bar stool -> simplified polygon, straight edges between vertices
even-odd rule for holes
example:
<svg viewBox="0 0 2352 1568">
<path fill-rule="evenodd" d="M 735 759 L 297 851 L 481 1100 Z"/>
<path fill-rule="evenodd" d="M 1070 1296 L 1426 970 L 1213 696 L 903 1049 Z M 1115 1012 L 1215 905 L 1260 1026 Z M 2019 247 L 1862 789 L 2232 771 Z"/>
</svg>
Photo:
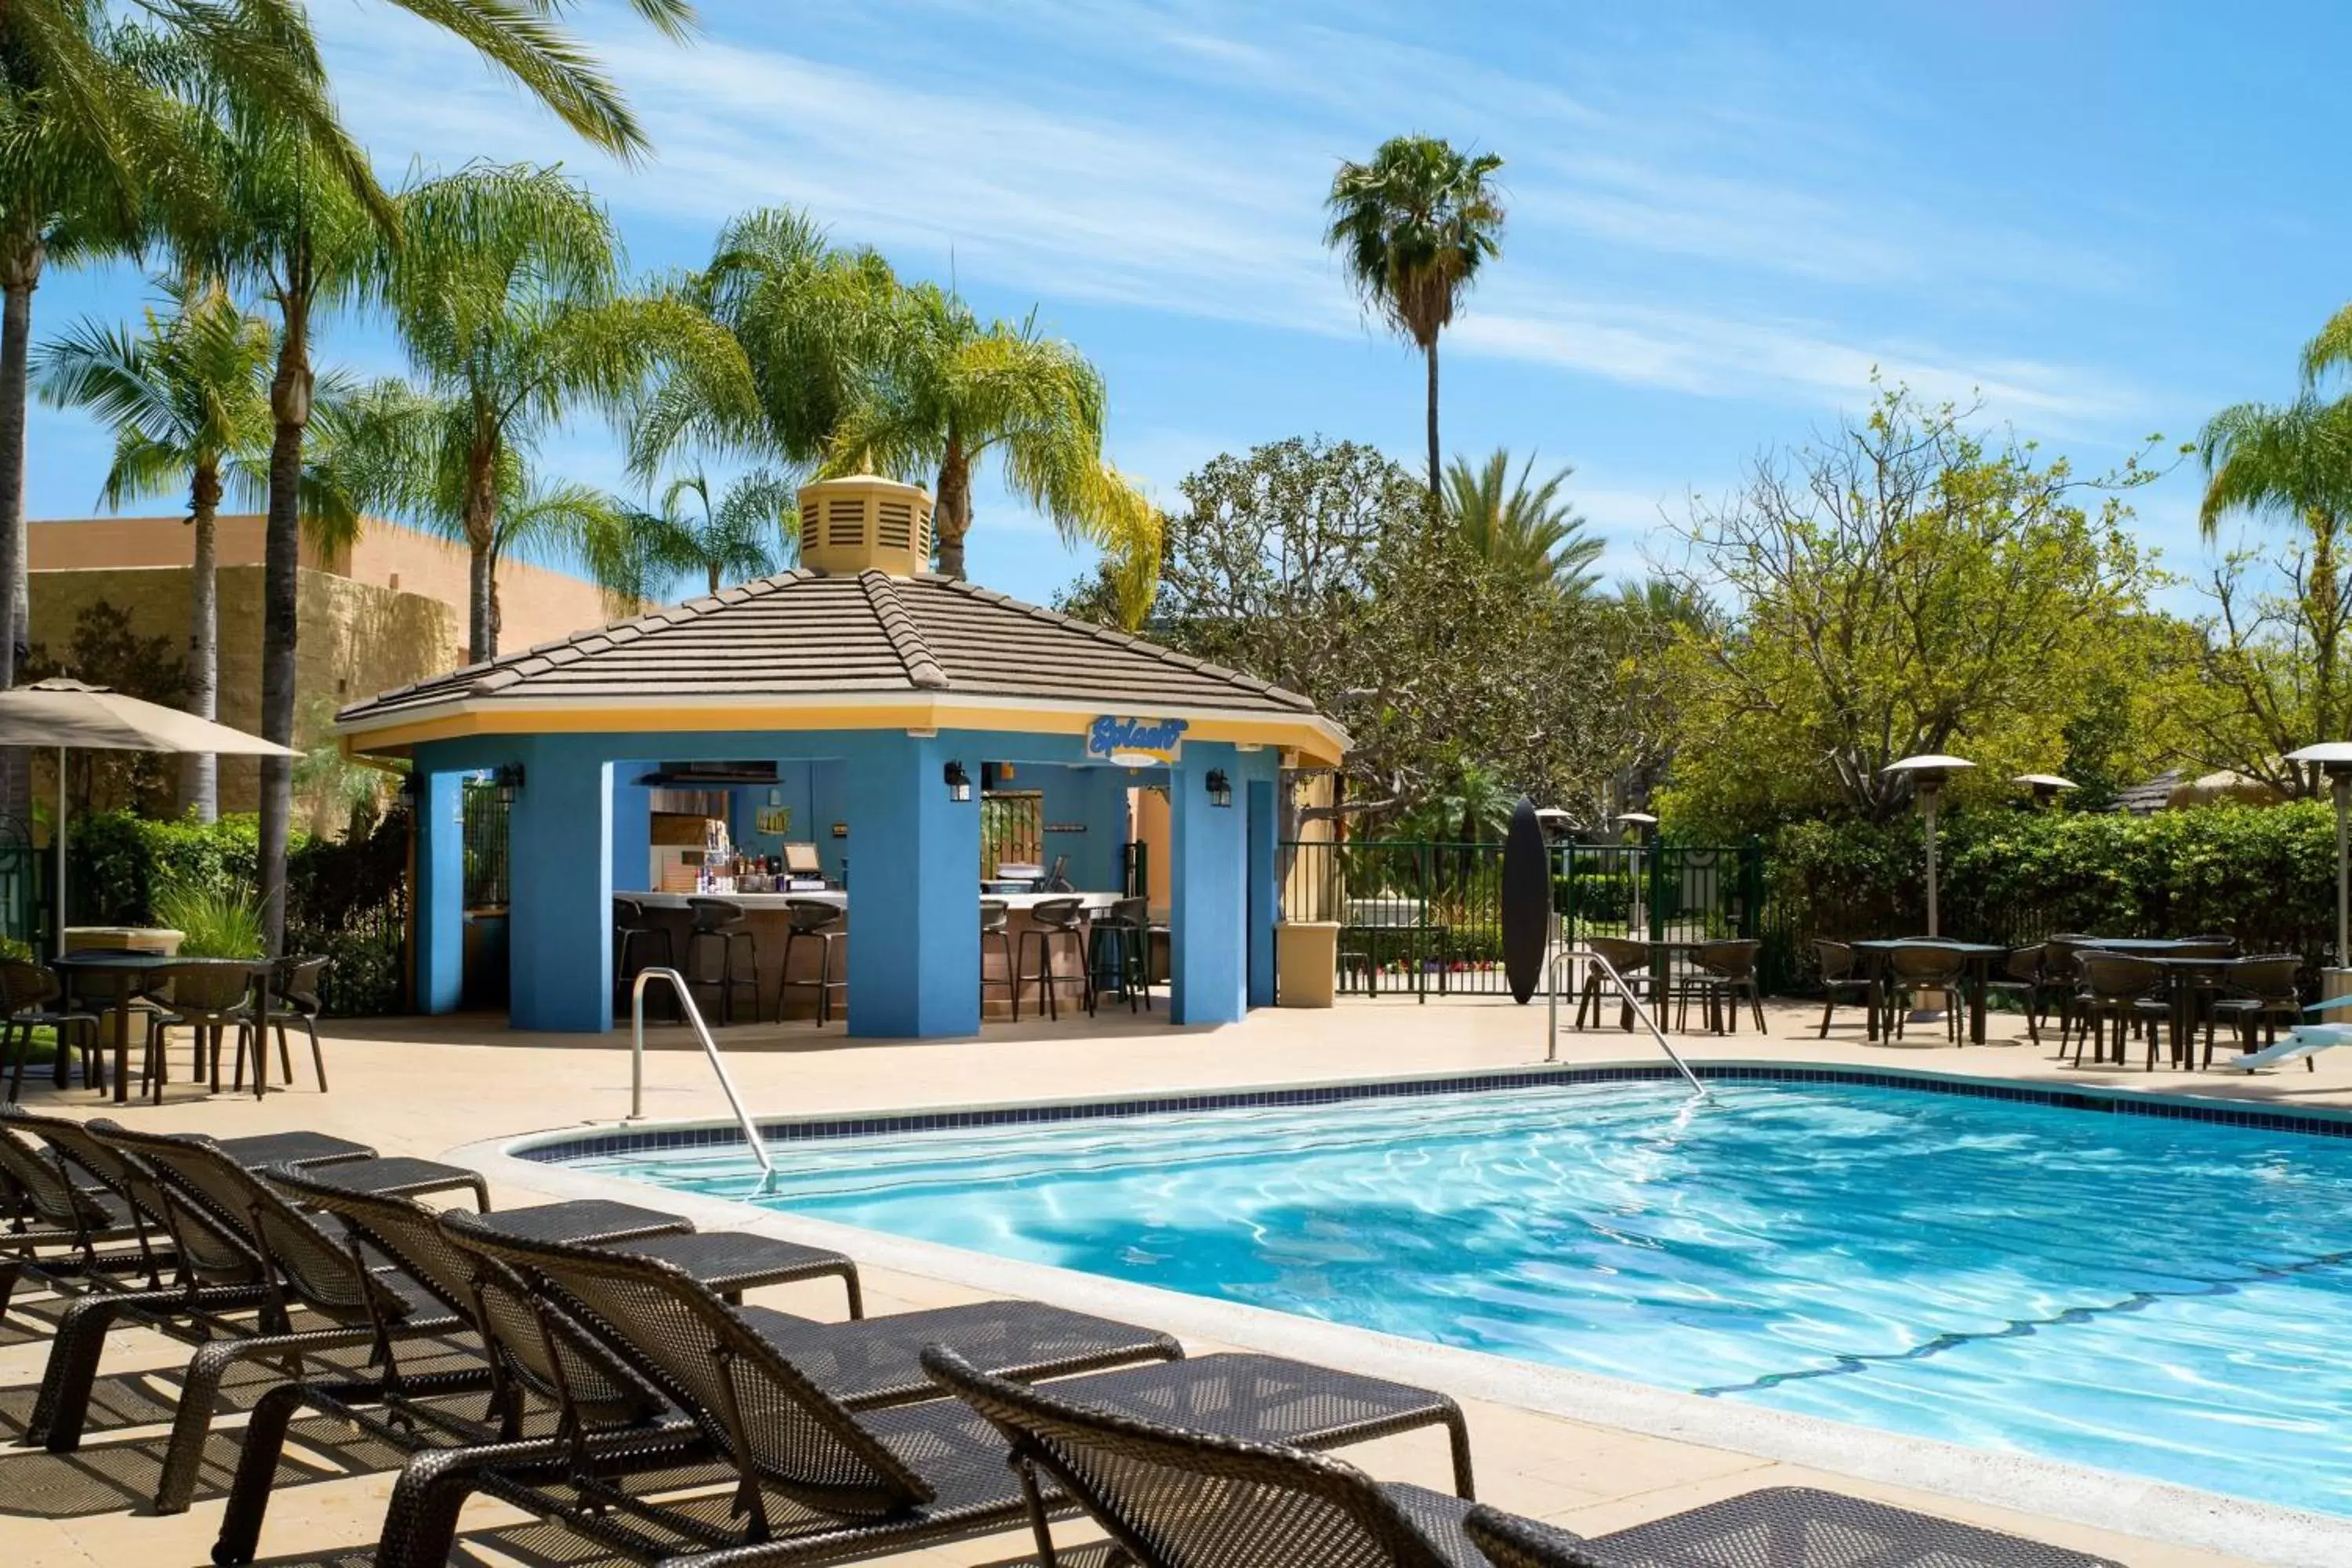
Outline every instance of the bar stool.
<svg viewBox="0 0 2352 1568">
<path fill-rule="evenodd" d="M 738 989 L 748 986 L 751 994 L 752 1022 L 758 1022 L 758 984 L 756 939 L 747 923 L 745 908 L 732 900 L 698 896 L 686 900 L 694 923 L 687 941 L 686 969 L 689 989 L 699 984 L 719 986 L 722 1024 L 731 1025 L 733 996 Z M 719 944 L 720 961 L 717 978 L 705 978 L 698 959 L 710 942 Z M 737 963 L 739 949 L 744 957 L 743 972 L 739 974 Z"/>
<path fill-rule="evenodd" d="M 846 980 L 833 980 L 835 944 L 845 940 L 845 910 L 826 901 L 811 899 L 790 899 L 785 907 L 789 923 L 776 1002 L 778 1019 L 782 1021 L 785 991 L 795 986 L 816 988 L 819 995 L 815 1023 L 821 1028 L 832 1017 L 832 992 L 836 987 L 845 990 Z M 805 940 L 819 943 L 818 976 L 814 981 L 793 979 L 793 957 L 795 945 Z"/>
<path fill-rule="evenodd" d="M 625 987 L 647 964 L 638 957 L 637 949 L 641 943 L 649 951 L 657 944 L 660 950 L 659 966 L 676 967 L 676 953 L 672 933 L 668 928 L 651 924 L 643 903 L 632 898 L 616 897 L 613 900 L 614 921 L 615 984 Z"/>
<path fill-rule="evenodd" d="M 1142 1008 L 1150 1007 L 1149 967 L 1149 900 L 1139 898 L 1123 898 L 1115 902 L 1108 912 L 1092 922 L 1088 939 L 1088 969 L 1097 998 L 1110 989 L 1102 981 L 1106 972 L 1115 982 L 1117 994 L 1129 1001 L 1131 1013 Z"/>
<path fill-rule="evenodd" d="M 987 989 L 992 984 L 1010 989 L 1013 1020 L 1018 1021 L 1020 987 L 1009 921 L 1010 905 L 1003 899 L 984 899 L 980 901 L 980 932 L 982 954 L 980 986 L 983 1013 Z M 1003 978 L 992 981 L 988 977 L 986 964 L 988 944 L 992 938 L 997 942 L 1003 958 Z"/>
<path fill-rule="evenodd" d="M 1084 909 L 1083 900 L 1073 897 L 1044 900 L 1030 910 L 1031 926 L 1020 933 L 1018 952 L 1024 969 L 1033 940 L 1035 943 L 1039 963 L 1035 972 L 1018 975 L 1017 984 L 1033 979 L 1039 982 L 1045 1010 L 1050 1018 L 1058 1021 L 1058 1000 L 1054 986 L 1075 979 L 1081 984 L 1087 1013 L 1092 1016 L 1096 1009 L 1096 991 L 1087 963 L 1080 921 Z M 1076 971 L 1055 972 L 1053 960 L 1056 938 L 1068 938 Z"/>
</svg>

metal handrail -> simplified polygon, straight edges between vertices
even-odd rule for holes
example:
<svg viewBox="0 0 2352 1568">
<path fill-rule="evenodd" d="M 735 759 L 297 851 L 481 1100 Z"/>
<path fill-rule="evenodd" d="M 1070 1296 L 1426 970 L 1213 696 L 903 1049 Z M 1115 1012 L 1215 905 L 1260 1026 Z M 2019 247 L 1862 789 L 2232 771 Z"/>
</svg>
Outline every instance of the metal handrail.
<svg viewBox="0 0 2352 1568">
<path fill-rule="evenodd" d="M 764 1173 L 772 1176 L 773 1163 L 761 1135 L 746 1110 L 715 1041 L 692 998 L 685 976 L 674 968 L 656 966 L 641 970 L 635 978 L 632 994 L 633 1040 L 631 1121 L 643 1119 L 645 1025 L 645 994 L 648 983 L 657 978 L 668 982 L 681 1004 L 685 1017 L 693 1028 L 750 1147 Z"/>
<path fill-rule="evenodd" d="M 1618 992 L 1631 1014 L 1638 1018 L 1697 1097 L 1708 1098 L 1708 1089 L 1680 1056 L 1649 1014 L 1628 982 L 1603 955 L 1589 948 L 1554 946 L 1549 967 L 1549 1016 L 1547 1062 L 1558 1062 L 1559 1009 L 1559 970 L 1561 960 L 1581 958 L 1596 965 Z"/>
</svg>

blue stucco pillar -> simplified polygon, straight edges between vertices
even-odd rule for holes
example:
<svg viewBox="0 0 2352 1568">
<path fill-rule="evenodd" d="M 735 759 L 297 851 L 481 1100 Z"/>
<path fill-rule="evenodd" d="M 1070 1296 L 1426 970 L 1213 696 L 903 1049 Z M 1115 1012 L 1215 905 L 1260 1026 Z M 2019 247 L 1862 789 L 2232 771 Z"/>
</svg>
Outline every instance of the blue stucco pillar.
<svg viewBox="0 0 2352 1568">
<path fill-rule="evenodd" d="M 521 753 L 527 773 L 509 816 L 509 1012 L 512 1027 L 534 1031 L 604 1032 L 612 1026 L 612 763 L 565 752 L 559 743 L 533 745 Z"/>
<path fill-rule="evenodd" d="M 1247 819 L 1247 1005 L 1253 1008 L 1270 1006 L 1276 1002 L 1275 927 L 1279 898 L 1276 780 L 1253 777 L 1246 784 Z"/>
<path fill-rule="evenodd" d="M 850 826 L 848 1032 L 870 1037 L 973 1036 L 980 1026 L 978 908 L 980 852 L 979 752 L 967 755 L 951 738 L 879 735 L 861 740 L 844 770 L 845 809 Z M 973 783 L 972 800 L 953 802 L 943 781 L 945 763 L 961 760 Z"/>
<path fill-rule="evenodd" d="M 456 1012 L 460 1004 L 463 984 L 464 909 L 462 773 L 418 773 L 415 776 L 415 1005 L 426 1015 Z"/>
<path fill-rule="evenodd" d="M 650 770 L 646 763 L 614 763 L 611 827 L 612 860 L 612 885 L 616 891 L 651 891 L 651 787 L 634 782 Z"/>
<path fill-rule="evenodd" d="M 1244 791 L 1235 747 L 1226 742 L 1186 743 L 1171 778 L 1171 866 L 1167 884 L 1171 896 L 1171 1017 L 1180 1026 L 1239 1022 L 1246 1009 L 1246 861 Z M 1222 808 L 1213 804 L 1206 786 L 1207 773 L 1221 768 L 1233 783 L 1234 803 Z"/>
</svg>

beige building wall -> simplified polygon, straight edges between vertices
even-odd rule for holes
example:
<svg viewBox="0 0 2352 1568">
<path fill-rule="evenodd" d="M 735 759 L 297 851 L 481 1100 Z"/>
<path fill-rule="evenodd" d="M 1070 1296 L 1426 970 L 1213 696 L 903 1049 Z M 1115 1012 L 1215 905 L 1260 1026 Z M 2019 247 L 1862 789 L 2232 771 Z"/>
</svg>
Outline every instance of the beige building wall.
<svg viewBox="0 0 2352 1568">
<path fill-rule="evenodd" d="M 325 739 L 336 708 L 448 670 L 465 662 L 467 552 L 454 543 L 400 524 L 372 521 L 353 546 L 328 557 L 305 542 L 298 581 L 297 744 L 306 748 Z M 31 640 L 52 661 L 66 657 L 79 613 L 101 600 L 124 612 L 140 636 L 169 636 L 176 651 L 187 647 L 193 531 L 180 517 L 35 521 L 30 528 Z M 218 535 L 219 720 L 247 731 L 259 731 L 263 518 L 244 514 L 222 517 Z M 512 651 L 635 613 L 583 580 L 536 565 L 511 562 L 499 568 L 503 649 Z M 257 809 L 258 763 L 252 759 L 221 758 L 218 770 L 222 810 L 233 813 Z M 339 832 L 343 824 L 320 820 L 313 831 Z"/>
</svg>

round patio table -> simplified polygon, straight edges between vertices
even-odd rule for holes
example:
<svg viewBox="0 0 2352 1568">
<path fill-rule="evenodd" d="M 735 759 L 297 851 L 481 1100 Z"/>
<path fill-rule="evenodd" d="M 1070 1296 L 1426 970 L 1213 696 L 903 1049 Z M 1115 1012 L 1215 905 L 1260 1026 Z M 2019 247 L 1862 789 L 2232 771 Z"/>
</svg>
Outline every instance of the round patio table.
<svg viewBox="0 0 2352 1568">
<path fill-rule="evenodd" d="M 255 1006 L 256 1020 L 266 1020 L 268 1015 L 271 961 L 221 958 L 191 958 L 128 950 L 85 950 L 58 955 L 49 966 L 66 974 L 119 974 L 135 977 L 178 966 L 222 966 L 242 968 L 253 973 L 257 983 Z M 133 997 L 126 994 L 113 1010 L 113 1100 L 117 1103 L 127 1103 L 130 1020 Z M 255 1093 L 257 1099 L 264 1093 L 266 1051 L 256 1047 Z"/>
<path fill-rule="evenodd" d="M 2006 957 L 2010 950 L 2002 946 L 1925 936 L 1853 941 L 1850 945 L 1864 958 L 1872 986 L 1866 1026 L 1866 1040 L 1876 1041 L 1881 1034 L 1880 1021 L 1885 987 L 1886 954 L 1898 948 L 1923 947 L 1954 952 L 1967 960 L 1963 990 L 1969 1000 L 1969 1042 L 1981 1046 L 1986 1040 L 1986 995 L 1992 963 Z"/>
<path fill-rule="evenodd" d="M 2180 948 L 2213 945 L 2210 940 L 2133 938 L 2118 939 L 2092 939 L 2073 942 L 2075 952 L 2107 952 L 2139 958 L 2163 969 L 2168 1013 L 2167 1022 L 2169 1047 L 2176 1067 L 2187 1070 L 2197 1063 L 2192 1043 L 2199 1019 L 2200 986 L 2219 969 L 2235 961 L 2231 956 L 2179 956 Z M 2097 1061 L 2105 1061 L 2105 1041 L 2100 1042 Z M 2120 1049 L 2116 1059 L 2118 1067 L 2126 1065 Z"/>
</svg>

